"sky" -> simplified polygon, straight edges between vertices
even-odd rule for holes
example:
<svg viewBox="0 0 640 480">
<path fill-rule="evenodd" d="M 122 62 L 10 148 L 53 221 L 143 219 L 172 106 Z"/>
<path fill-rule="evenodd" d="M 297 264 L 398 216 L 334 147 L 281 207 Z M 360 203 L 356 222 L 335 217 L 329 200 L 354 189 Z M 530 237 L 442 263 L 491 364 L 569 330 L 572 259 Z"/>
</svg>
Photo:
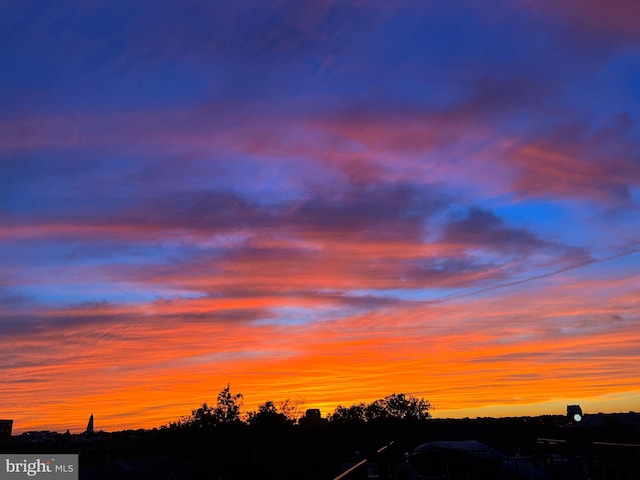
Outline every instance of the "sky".
<svg viewBox="0 0 640 480">
<path fill-rule="evenodd" d="M 230 383 L 232 393 L 242 393 L 247 411 L 265 402 L 289 399 L 328 415 L 333 409 L 402 392 L 430 400 L 435 417 L 565 414 L 567 404 L 579 403 L 586 413 L 640 410 L 640 3 L 635 0 L 470 0 L 444 1 L 322 0 L 146 1 L 0 1 L 0 418 L 14 418 L 14 434 L 29 430 L 83 431 L 92 412 L 97 430 L 159 427 L 187 415 Z"/>
</svg>

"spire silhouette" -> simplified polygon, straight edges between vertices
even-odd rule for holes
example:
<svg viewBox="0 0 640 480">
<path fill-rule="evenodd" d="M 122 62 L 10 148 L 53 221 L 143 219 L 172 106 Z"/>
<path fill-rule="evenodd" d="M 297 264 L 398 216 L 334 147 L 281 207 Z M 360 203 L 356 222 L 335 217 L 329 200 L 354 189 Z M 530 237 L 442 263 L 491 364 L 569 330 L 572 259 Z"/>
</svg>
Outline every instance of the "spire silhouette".
<svg viewBox="0 0 640 480">
<path fill-rule="evenodd" d="M 87 434 L 91 434 L 94 433 L 94 417 L 93 413 L 92 413 L 89 418 L 88 424 L 87 425 L 86 432 Z"/>
</svg>

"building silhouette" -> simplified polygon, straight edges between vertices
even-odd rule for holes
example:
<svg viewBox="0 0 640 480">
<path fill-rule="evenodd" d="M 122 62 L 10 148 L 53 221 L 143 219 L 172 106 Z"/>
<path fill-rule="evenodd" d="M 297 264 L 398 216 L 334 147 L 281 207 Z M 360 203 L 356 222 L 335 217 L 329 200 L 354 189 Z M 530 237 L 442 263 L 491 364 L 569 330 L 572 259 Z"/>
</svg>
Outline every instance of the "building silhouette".
<svg viewBox="0 0 640 480">
<path fill-rule="evenodd" d="M 0 441 L 10 440 L 11 439 L 13 420 L 7 419 L 0 419 Z"/>
<path fill-rule="evenodd" d="M 321 418 L 321 413 L 320 409 L 314 408 L 310 408 L 312 409 L 307 409 L 305 413 L 305 417 L 307 421 L 319 421 Z"/>
<path fill-rule="evenodd" d="M 582 421 L 583 416 L 583 412 L 580 406 L 581 405 L 567 405 L 567 419 L 571 422 L 577 422 L 575 423 Z"/>
</svg>

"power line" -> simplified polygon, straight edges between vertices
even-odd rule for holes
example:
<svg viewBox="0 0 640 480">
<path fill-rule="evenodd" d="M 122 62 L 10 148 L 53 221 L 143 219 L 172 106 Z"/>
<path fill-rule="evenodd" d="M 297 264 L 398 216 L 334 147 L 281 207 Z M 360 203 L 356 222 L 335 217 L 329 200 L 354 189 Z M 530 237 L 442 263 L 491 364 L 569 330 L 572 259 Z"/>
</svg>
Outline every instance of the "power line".
<svg viewBox="0 0 640 480">
<path fill-rule="evenodd" d="M 557 269 L 550 272 L 529 277 L 522 279 L 496 285 L 490 286 L 467 292 L 451 295 L 440 299 L 417 302 L 424 304 L 437 304 L 444 303 L 461 298 L 477 295 L 490 291 L 498 289 L 506 288 L 537 280 L 546 278 L 594 264 L 603 263 L 640 252 L 640 249 L 634 247 L 629 250 L 606 257 L 602 258 L 594 258 L 578 263 Z"/>
</svg>

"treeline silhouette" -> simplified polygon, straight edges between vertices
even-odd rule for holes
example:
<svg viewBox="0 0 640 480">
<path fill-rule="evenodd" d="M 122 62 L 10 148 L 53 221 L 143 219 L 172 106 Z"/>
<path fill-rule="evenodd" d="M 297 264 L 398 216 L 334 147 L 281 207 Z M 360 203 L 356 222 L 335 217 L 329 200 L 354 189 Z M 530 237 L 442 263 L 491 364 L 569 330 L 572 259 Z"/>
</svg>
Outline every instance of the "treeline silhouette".
<svg viewBox="0 0 640 480">
<path fill-rule="evenodd" d="M 211 405 L 204 403 L 189 415 L 159 428 L 131 430 L 108 433 L 100 431 L 77 435 L 59 434 L 37 443 L 21 442 L 16 438 L 2 448 L 8 453 L 49 452 L 80 453 L 80 480 L 157 479 L 191 480 L 208 478 L 216 480 L 242 479 L 315 480 L 334 478 L 352 466 L 372 458 L 378 467 L 378 479 L 397 480 L 395 469 L 406 462 L 406 454 L 425 442 L 476 440 L 496 449 L 504 458 L 544 465 L 552 461 L 552 468 L 584 467 L 592 479 L 640 479 L 640 448 L 621 444 L 637 444 L 640 433 L 640 415 L 634 413 L 613 415 L 587 415 L 585 423 L 575 424 L 565 415 L 547 415 L 534 417 L 443 419 L 431 418 L 432 405 L 425 399 L 402 393 L 393 393 L 372 402 L 338 407 L 322 416 L 316 408 L 303 412 L 301 402 L 289 400 L 278 403 L 268 400 L 250 412 L 243 411 L 243 394 L 233 392 L 228 383 Z M 558 475 L 554 473 L 530 478 L 571 478 L 583 480 L 586 476 Z M 540 438 L 561 440 L 541 444 Z M 502 475 L 503 479 L 528 478 Z"/>
<path fill-rule="evenodd" d="M 257 410 L 250 411 L 243 415 L 241 411 L 243 398 L 241 393 L 233 394 L 229 383 L 218 394 L 216 406 L 212 406 L 204 403 L 198 408 L 193 410 L 191 415 L 169 424 L 168 429 L 210 428 L 225 424 L 245 423 L 251 426 L 260 426 L 293 425 L 299 422 L 303 424 L 323 419 L 311 415 L 301 417 L 300 404 L 288 399 L 278 405 L 270 400 L 258 406 Z M 369 422 L 404 421 L 422 421 L 431 418 L 430 411 L 433 407 L 429 401 L 409 394 L 398 394 L 394 393 L 367 404 L 361 403 L 346 407 L 339 404 L 326 418 L 328 422 L 339 424 L 357 424 Z"/>
<path fill-rule="evenodd" d="M 232 391 L 228 383 L 218 394 L 214 404 L 203 403 L 189 415 L 158 429 L 138 431 L 139 441 L 133 441 L 122 432 L 113 434 L 100 441 L 100 446 L 93 452 L 85 447 L 84 462 L 94 464 L 92 478 L 99 478 L 106 465 L 100 468 L 102 462 L 109 462 L 100 453 L 108 450 L 110 459 L 164 455 L 183 461 L 187 471 L 176 478 L 269 479 L 327 479 L 336 476 L 344 467 L 395 438 L 401 438 L 409 431 L 423 430 L 430 421 L 432 406 L 429 401 L 409 394 L 394 393 L 369 403 L 360 403 L 348 406 L 338 405 L 333 411 L 321 416 L 317 409 L 303 410 L 302 402 L 287 400 L 277 403 L 271 400 L 262 403 L 255 410 L 243 411 L 244 395 Z"/>
</svg>

